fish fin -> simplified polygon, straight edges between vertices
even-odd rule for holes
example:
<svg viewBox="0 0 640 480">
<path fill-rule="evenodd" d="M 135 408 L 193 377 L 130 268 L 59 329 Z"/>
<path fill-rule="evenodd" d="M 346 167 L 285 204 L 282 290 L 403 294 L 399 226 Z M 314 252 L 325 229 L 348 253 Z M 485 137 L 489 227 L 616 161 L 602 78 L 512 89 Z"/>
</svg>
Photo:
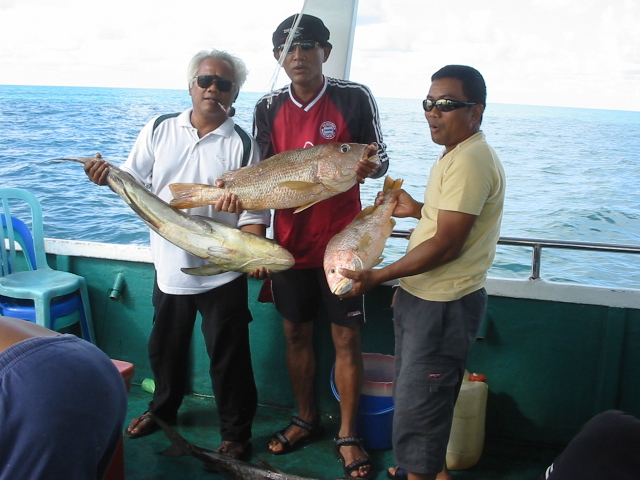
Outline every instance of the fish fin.
<svg viewBox="0 0 640 480">
<path fill-rule="evenodd" d="M 213 218 L 202 215 L 191 215 L 192 217 L 197 219 L 203 222 L 210 227 L 212 235 L 216 235 L 216 237 L 224 237 L 223 232 L 216 233 L 222 227 L 229 226 L 221 222 L 213 219 Z M 214 256 L 219 256 L 213 252 L 209 252 Z M 209 247 L 210 250 L 213 247 Z"/>
<path fill-rule="evenodd" d="M 286 181 L 276 185 L 279 187 L 283 187 L 298 191 L 303 191 L 308 189 L 317 187 L 318 185 L 317 183 L 300 181 Z"/>
<path fill-rule="evenodd" d="M 203 200 L 201 198 L 202 190 L 206 188 L 218 188 L 213 186 L 193 183 L 176 183 L 168 185 L 174 198 L 170 201 L 170 205 L 180 209 L 184 209 L 207 205 L 210 203 Z"/>
<path fill-rule="evenodd" d="M 224 268 L 219 265 L 212 263 L 201 266 L 189 268 L 181 268 L 181 271 L 186 274 L 197 276 L 208 276 L 215 275 L 229 271 L 229 270 Z"/>
<path fill-rule="evenodd" d="M 356 182 L 356 177 L 351 171 L 348 175 L 344 175 L 336 179 L 332 178 L 324 179 L 320 176 L 320 180 L 323 186 L 331 191 L 341 193 L 346 191 L 353 186 Z"/>
<path fill-rule="evenodd" d="M 314 205 L 315 204 L 320 202 L 322 200 L 318 200 L 313 202 L 312 202 L 302 205 L 295 210 L 294 209 L 294 213 L 298 213 Z"/>
<path fill-rule="evenodd" d="M 368 232 L 364 233 L 366 234 L 363 234 L 357 247 L 358 251 L 363 251 L 367 249 L 370 246 L 373 239 L 372 235 Z"/>
<path fill-rule="evenodd" d="M 377 207 L 375 206 L 367 206 L 355 217 L 353 221 L 360 219 L 366 216 L 371 214 L 375 211 Z"/>
<path fill-rule="evenodd" d="M 161 455 L 175 457 L 189 455 L 192 449 L 192 445 L 165 422 L 150 412 L 149 413 L 151 419 L 158 424 L 172 443 L 169 447 L 160 453 Z"/>
<path fill-rule="evenodd" d="M 188 455 L 189 453 L 179 446 L 177 445 L 172 444 L 164 450 L 158 453 L 161 455 L 171 457 L 178 457 Z"/>
</svg>

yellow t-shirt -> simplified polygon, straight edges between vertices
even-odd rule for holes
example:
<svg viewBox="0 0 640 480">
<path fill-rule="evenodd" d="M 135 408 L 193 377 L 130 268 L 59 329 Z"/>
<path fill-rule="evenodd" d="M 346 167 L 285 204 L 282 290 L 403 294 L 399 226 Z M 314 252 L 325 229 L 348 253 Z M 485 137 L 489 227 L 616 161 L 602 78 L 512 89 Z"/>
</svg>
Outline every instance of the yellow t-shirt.
<svg viewBox="0 0 640 480">
<path fill-rule="evenodd" d="M 435 235 L 439 210 L 455 211 L 478 216 L 464 245 L 461 254 L 457 259 L 428 272 L 400 279 L 400 286 L 410 294 L 425 300 L 446 302 L 456 300 L 483 287 L 488 270 L 491 266 L 495 255 L 495 248 L 499 238 L 505 191 L 505 173 L 496 153 L 488 144 L 482 132 L 478 132 L 459 144 L 450 152 L 439 159 L 432 167 L 425 192 L 422 216 L 409 241 L 407 252 Z"/>
</svg>

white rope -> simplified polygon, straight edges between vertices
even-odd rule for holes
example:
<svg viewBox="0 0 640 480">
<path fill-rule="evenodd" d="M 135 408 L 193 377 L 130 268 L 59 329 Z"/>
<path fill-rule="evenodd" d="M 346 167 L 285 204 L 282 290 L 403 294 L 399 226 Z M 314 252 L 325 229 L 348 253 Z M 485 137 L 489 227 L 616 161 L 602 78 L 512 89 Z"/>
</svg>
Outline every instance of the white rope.
<svg viewBox="0 0 640 480">
<path fill-rule="evenodd" d="M 268 90 L 270 92 L 274 92 L 276 84 L 285 59 L 287 55 L 288 50 L 295 36 L 295 33 L 301 20 L 304 11 L 306 6 L 307 0 L 304 0 L 303 4 L 302 9 L 297 15 L 285 41 L 280 57 L 276 66 L 269 85 Z"/>
</svg>

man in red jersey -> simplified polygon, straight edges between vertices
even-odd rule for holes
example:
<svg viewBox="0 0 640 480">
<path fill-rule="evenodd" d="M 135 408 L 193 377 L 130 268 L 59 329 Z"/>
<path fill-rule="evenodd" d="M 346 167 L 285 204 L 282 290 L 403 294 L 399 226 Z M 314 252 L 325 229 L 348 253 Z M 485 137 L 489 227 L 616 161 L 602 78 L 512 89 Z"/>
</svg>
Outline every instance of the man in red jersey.
<svg viewBox="0 0 640 480">
<path fill-rule="evenodd" d="M 364 320 L 363 296 L 342 300 L 330 292 L 322 267 L 324 253 L 329 240 L 347 226 L 361 210 L 358 183 L 352 189 L 321 202 L 295 215 L 293 209 L 277 210 L 274 217 L 274 239 L 294 255 L 297 263 L 291 270 L 273 275 L 272 286 L 275 307 L 284 318 L 284 329 L 287 340 L 287 365 L 299 412 L 287 427 L 275 433 L 268 446 L 273 455 L 287 453 L 317 438 L 322 430 L 314 397 L 315 367 L 313 345 L 313 321 L 322 305 L 332 325 L 332 336 L 336 352 L 335 383 L 340 394 L 341 426 L 335 441 L 335 453 L 344 465 L 345 475 L 357 478 L 369 478 L 373 473 L 369 459 L 358 438 L 355 425 L 363 373 L 361 350 L 360 327 Z M 324 77 L 323 66 L 330 54 L 329 32 L 320 18 L 302 14 L 286 53 L 283 47 L 298 16 L 294 14 L 279 25 L 272 37 L 274 57 L 278 60 L 284 55 L 283 67 L 291 81 L 290 85 L 266 95 L 256 105 L 254 120 L 254 135 L 261 147 L 264 158 L 289 150 L 333 142 L 370 144 L 376 142 L 379 150 L 371 147 L 366 156 L 378 155 L 381 161 L 377 164 L 365 158 L 358 162 L 357 170 L 359 183 L 368 177 L 379 178 L 386 172 L 388 164 L 379 124 L 379 117 L 375 100 L 367 87 L 353 82 Z"/>
</svg>

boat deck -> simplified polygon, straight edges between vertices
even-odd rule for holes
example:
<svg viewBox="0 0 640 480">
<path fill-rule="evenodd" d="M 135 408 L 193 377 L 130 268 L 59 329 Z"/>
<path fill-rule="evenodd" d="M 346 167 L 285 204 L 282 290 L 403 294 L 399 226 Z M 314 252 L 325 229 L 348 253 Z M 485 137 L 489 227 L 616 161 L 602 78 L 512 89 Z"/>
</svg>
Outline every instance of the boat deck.
<svg viewBox="0 0 640 480">
<path fill-rule="evenodd" d="M 252 463 L 257 463 L 262 459 L 283 472 L 304 477 L 329 480 L 343 477 L 341 466 L 333 454 L 331 433 L 338 430 L 338 418 L 326 416 L 322 418 L 327 431 L 324 438 L 288 455 L 276 456 L 270 454 L 266 446 L 273 432 L 285 426 L 291 414 L 289 409 L 260 406 L 254 423 L 253 450 Z M 471 469 L 451 473 L 455 479 L 493 480 L 536 480 L 561 450 L 556 448 L 537 446 L 514 442 L 498 441 L 487 438 L 484 453 L 479 463 Z M 158 454 L 170 445 L 170 440 L 160 431 L 149 436 L 137 439 L 124 439 L 126 480 L 158 480 L 187 479 L 191 480 L 227 478 L 223 475 L 205 471 L 200 461 L 192 457 L 168 457 Z M 179 414 L 176 430 L 189 441 L 203 448 L 213 449 L 219 444 L 219 440 L 215 402 L 211 397 L 188 395 L 185 400 Z M 145 411 L 151 396 L 138 385 L 132 385 L 129 397 L 129 409 L 127 421 Z M 392 450 L 379 451 L 369 451 L 376 474 L 375 479 L 386 479 L 385 469 L 394 464 Z"/>
</svg>

